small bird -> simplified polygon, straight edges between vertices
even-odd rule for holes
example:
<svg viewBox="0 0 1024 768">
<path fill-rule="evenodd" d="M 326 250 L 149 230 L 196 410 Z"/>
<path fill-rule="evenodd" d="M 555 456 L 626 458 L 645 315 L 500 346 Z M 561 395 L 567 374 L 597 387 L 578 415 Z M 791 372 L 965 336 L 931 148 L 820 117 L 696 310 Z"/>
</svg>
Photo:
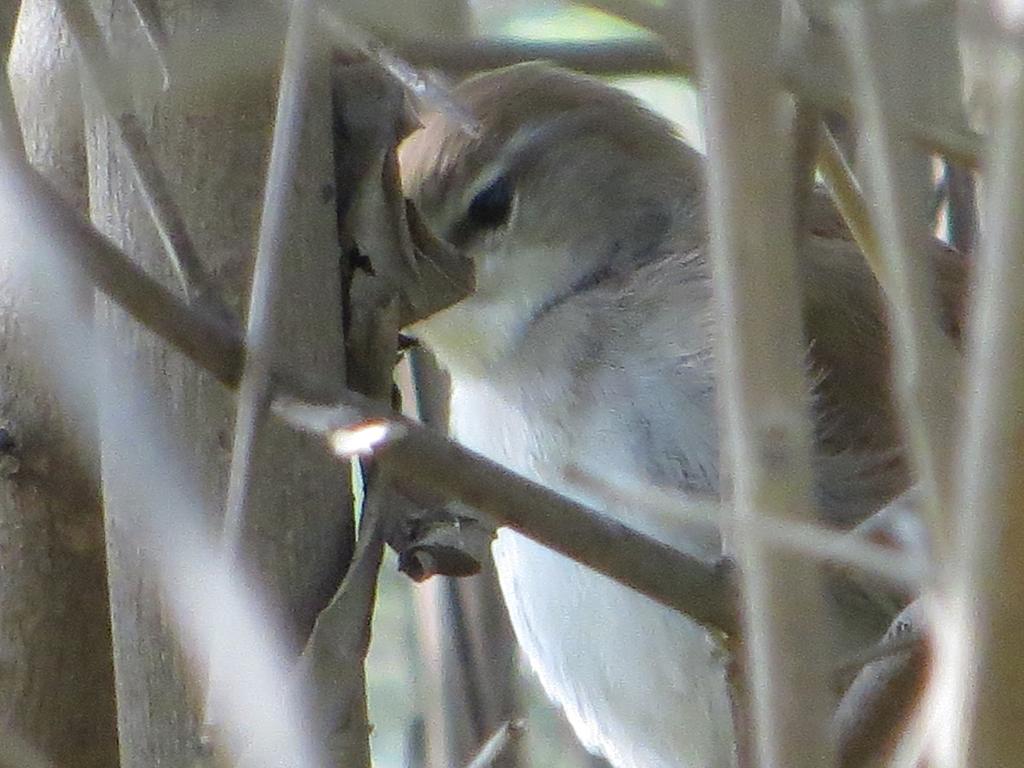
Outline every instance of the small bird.
<svg viewBox="0 0 1024 768">
<path fill-rule="evenodd" d="M 672 126 L 622 91 L 590 78 L 532 62 L 476 76 L 458 87 L 454 96 L 477 117 L 481 129 L 475 134 L 446 114 L 431 115 L 401 149 L 402 184 L 426 223 L 476 263 L 476 292 L 409 329 L 446 365 L 452 379 L 451 428 L 454 439 L 521 474 L 595 507 L 693 556 L 720 556 L 721 541 L 705 529 L 619 507 L 570 479 L 569 467 L 615 487 L 655 486 L 694 494 L 717 494 L 722 479 L 716 411 L 714 302 L 706 251 L 704 158 L 677 138 Z M 492 549 L 516 636 L 548 694 L 560 704 L 583 744 L 619 768 L 732 768 L 737 751 L 722 647 L 702 626 L 510 530 L 502 529 Z M 825 521 L 851 527 L 907 487 L 891 393 L 888 343 L 879 288 L 838 216 L 823 196 L 812 199 L 798 255 L 808 356 L 809 401 L 816 423 L 816 493 Z M 956 281 L 956 265 L 946 258 L 944 270 Z"/>
</svg>

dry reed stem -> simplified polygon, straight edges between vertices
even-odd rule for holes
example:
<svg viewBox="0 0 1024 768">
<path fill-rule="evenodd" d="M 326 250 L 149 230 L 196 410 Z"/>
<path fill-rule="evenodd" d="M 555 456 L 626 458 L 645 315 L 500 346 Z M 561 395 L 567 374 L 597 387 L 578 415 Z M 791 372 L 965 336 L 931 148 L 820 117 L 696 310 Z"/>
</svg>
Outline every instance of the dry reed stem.
<svg viewBox="0 0 1024 768">
<path fill-rule="evenodd" d="M 990 155 L 986 219 L 977 260 L 977 280 L 971 315 L 969 364 L 973 382 L 968 394 L 957 499 L 961 514 L 962 557 L 948 586 L 952 597 L 951 644 L 941 662 L 961 664 L 953 694 L 965 696 L 955 722 L 945 727 L 954 756 L 948 765 L 992 768 L 1019 764 L 1024 748 L 1024 732 L 1019 728 L 1024 707 L 1024 668 L 1020 653 L 1020 635 L 1024 620 L 1024 358 L 1024 131 L 1024 68 L 1019 51 L 1004 51 L 1000 60 L 996 126 Z M 973 657 L 956 655 L 970 648 Z"/>
<path fill-rule="evenodd" d="M 244 534 L 249 526 L 249 500 L 252 489 L 252 467 L 260 425 L 267 412 L 271 391 L 271 360 L 280 343 L 275 332 L 274 307 L 280 292 L 280 273 L 284 269 L 285 241 L 290 197 L 300 146 L 309 70 L 318 51 L 313 39 L 314 0 L 296 0 L 289 16 L 270 155 L 264 190 L 264 198 L 247 317 L 246 352 L 238 387 L 235 421 L 221 544 L 225 567 L 229 573 L 237 573 Z M 216 714 L 211 709 L 218 680 L 220 655 L 227 652 L 228 641 L 224 640 L 212 653 L 203 727 L 210 730 L 215 726 Z"/>
<path fill-rule="evenodd" d="M 742 585 L 744 636 L 756 751 L 752 758 L 762 768 L 827 768 L 837 762 L 829 725 L 833 699 L 829 662 L 835 642 L 827 625 L 822 573 L 815 562 L 785 554 L 767 544 L 752 522 L 760 518 L 811 523 L 816 515 L 811 492 L 811 423 L 804 369 L 804 351 L 792 223 L 791 164 L 777 62 L 781 4 L 764 2 L 755 8 L 738 0 L 696 0 L 693 13 L 707 119 L 710 250 L 719 315 L 719 391 L 724 414 L 725 452 L 732 461 L 736 553 Z"/>
<path fill-rule="evenodd" d="M 865 149 L 875 190 L 876 204 L 871 208 L 885 264 L 880 266 L 889 299 L 895 348 L 894 361 L 895 383 L 910 457 L 922 495 L 922 505 L 939 563 L 946 555 L 951 541 L 952 459 L 955 442 L 956 393 L 961 357 L 944 331 L 932 263 L 915 255 L 924 252 L 929 235 L 926 221 L 912 220 L 912 210 L 901 189 L 902 176 L 885 98 L 881 90 L 880 59 L 869 12 L 846 5 L 836 14 L 850 61 L 865 134 L 871 138 Z"/>
</svg>

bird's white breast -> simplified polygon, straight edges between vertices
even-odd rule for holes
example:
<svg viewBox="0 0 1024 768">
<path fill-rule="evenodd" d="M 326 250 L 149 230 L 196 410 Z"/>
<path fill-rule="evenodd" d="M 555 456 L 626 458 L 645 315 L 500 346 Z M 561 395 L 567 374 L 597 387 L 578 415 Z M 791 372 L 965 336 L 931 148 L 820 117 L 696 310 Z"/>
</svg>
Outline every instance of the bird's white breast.
<svg viewBox="0 0 1024 768">
<path fill-rule="evenodd" d="M 736 760 L 723 654 L 716 641 L 691 620 L 506 528 L 500 532 L 493 548 L 499 577 L 516 635 L 548 694 L 561 704 L 582 741 L 620 768 L 732 768 Z M 481 379 L 454 376 L 451 426 L 458 441 L 526 476 L 594 506 L 599 500 L 584 497 L 561 479 L 563 466 L 574 461 L 589 432 L 586 417 L 567 428 L 563 420 L 544 413 L 544 408 L 507 390 L 502 392 Z M 609 471 L 628 471 L 632 462 L 621 443 L 606 441 L 599 449 Z M 608 410 L 594 413 L 607 431 Z M 627 521 L 656 533 L 650 526 L 619 513 Z"/>
</svg>

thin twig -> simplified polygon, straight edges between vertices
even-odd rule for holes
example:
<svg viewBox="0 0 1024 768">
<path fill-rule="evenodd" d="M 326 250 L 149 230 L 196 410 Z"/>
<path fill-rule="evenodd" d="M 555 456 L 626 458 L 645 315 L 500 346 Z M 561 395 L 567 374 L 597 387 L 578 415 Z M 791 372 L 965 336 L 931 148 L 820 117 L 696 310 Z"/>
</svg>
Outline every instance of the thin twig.
<svg viewBox="0 0 1024 768">
<path fill-rule="evenodd" d="M 135 174 L 141 195 L 160 236 L 189 303 L 198 302 L 210 310 L 230 317 L 230 312 L 201 262 L 178 206 L 160 169 L 139 118 L 131 108 L 123 86 L 122 74 L 111 61 L 91 8 L 86 0 L 56 0 L 77 46 L 84 73 L 93 91 L 99 96 L 102 107 L 115 129 Z"/>
<path fill-rule="evenodd" d="M 817 163 L 830 196 L 863 255 L 868 266 L 890 303 L 899 302 L 899 289 L 888 272 L 891 268 L 883 251 L 872 213 L 864 198 L 862 190 L 832 132 L 822 123 Z M 937 270 L 937 282 L 934 289 L 941 313 L 940 327 L 955 344 L 959 343 L 965 318 L 963 300 L 966 293 L 966 276 L 961 258 L 930 232 L 923 233 L 926 240 L 918 258 Z"/>
<path fill-rule="evenodd" d="M 884 267 L 896 348 L 894 363 L 896 382 L 910 453 L 921 490 L 923 507 L 934 537 L 935 550 L 940 563 L 946 555 L 951 542 L 950 515 L 952 496 L 952 455 L 955 444 L 955 394 L 960 368 L 959 356 L 951 340 L 942 331 L 942 311 L 939 304 L 936 278 L 930 260 L 913 257 L 922 251 L 928 237 L 926 222 L 914 220 L 902 193 L 890 121 L 885 110 L 878 67 L 879 56 L 868 10 L 844 6 L 837 17 L 852 70 L 866 135 L 871 138 L 865 149 L 873 179 L 877 203 L 872 209 L 883 247 Z"/>
<path fill-rule="evenodd" d="M 779 549 L 832 565 L 855 569 L 905 589 L 916 591 L 923 587 L 927 574 L 924 564 L 915 562 L 888 547 L 876 544 L 854 531 L 840 531 L 817 523 L 759 518 L 750 522 L 759 537 Z M 733 512 L 716 497 L 692 496 L 675 490 L 652 486 L 628 488 L 612 484 L 573 465 L 562 474 L 565 481 L 602 501 L 606 507 L 634 509 L 655 520 L 667 530 L 685 528 L 691 537 L 718 537 L 719 520 L 728 519 Z"/>
<path fill-rule="evenodd" d="M 269 404 L 271 388 L 271 360 L 279 345 L 273 314 L 283 266 L 287 220 L 290 209 L 289 203 L 300 146 L 309 70 L 314 48 L 309 44 L 313 29 L 315 0 L 297 0 L 292 5 L 286 37 L 271 151 L 264 191 L 263 207 L 250 296 L 245 358 L 237 395 L 233 444 L 223 525 L 222 550 L 226 569 L 232 573 L 237 570 L 243 536 L 247 528 L 248 509 L 252 480 L 252 465 L 259 429 Z M 211 659 L 209 684 L 204 712 L 204 729 L 215 726 L 216 714 L 210 710 L 216 694 L 219 654 L 225 652 L 223 648 L 215 648 Z"/>
<path fill-rule="evenodd" d="M 466 768 L 489 768 L 501 756 L 505 749 L 517 740 L 525 732 L 525 721 L 521 719 L 505 721 L 483 745 L 466 766 Z"/>
<path fill-rule="evenodd" d="M 877 280 L 887 293 L 891 290 L 887 274 L 887 266 L 880 252 L 877 235 L 869 211 L 858 182 L 847 162 L 835 138 L 826 125 L 822 124 L 817 161 L 829 193 Z"/>
<path fill-rule="evenodd" d="M 573 5 L 593 9 L 622 20 L 648 31 L 659 30 L 659 34 L 669 33 L 677 37 L 689 24 L 689 20 L 685 18 L 686 6 L 682 4 L 675 4 L 670 10 L 645 0 L 570 0 Z M 667 22 L 673 24 L 674 28 L 666 29 Z"/>
</svg>

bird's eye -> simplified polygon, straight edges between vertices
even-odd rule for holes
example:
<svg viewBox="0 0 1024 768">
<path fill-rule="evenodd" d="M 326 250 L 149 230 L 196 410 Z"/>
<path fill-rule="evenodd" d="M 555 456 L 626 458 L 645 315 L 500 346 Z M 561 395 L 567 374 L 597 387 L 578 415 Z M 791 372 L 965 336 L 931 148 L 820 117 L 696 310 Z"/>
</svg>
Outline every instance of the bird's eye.
<svg viewBox="0 0 1024 768">
<path fill-rule="evenodd" d="M 467 218 L 469 222 L 476 226 L 487 228 L 497 227 L 505 223 L 510 215 L 513 199 L 513 193 L 512 184 L 506 176 L 499 176 L 486 187 L 476 194 L 470 203 L 467 213 Z"/>
</svg>

